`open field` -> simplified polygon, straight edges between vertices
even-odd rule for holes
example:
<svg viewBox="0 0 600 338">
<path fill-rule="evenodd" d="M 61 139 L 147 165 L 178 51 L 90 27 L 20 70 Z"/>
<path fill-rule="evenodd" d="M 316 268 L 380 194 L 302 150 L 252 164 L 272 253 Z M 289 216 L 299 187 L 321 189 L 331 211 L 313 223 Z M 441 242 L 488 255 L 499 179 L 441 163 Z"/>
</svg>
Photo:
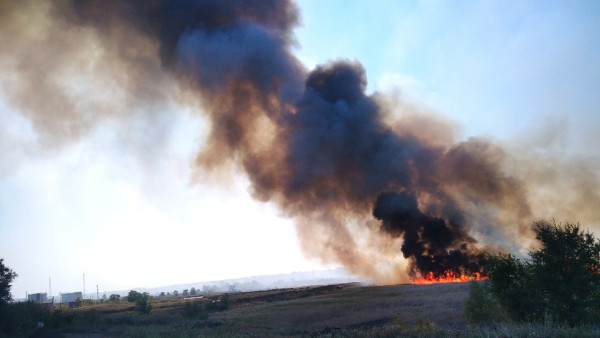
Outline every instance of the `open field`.
<svg viewBox="0 0 600 338">
<path fill-rule="evenodd" d="M 469 293 L 469 283 L 452 283 L 448 284 L 377 286 L 362 286 L 354 284 L 322 286 L 230 294 L 229 307 L 220 311 L 189 311 L 196 304 L 208 304 L 222 295 L 208 295 L 202 299 L 188 300 L 171 298 L 153 300 L 153 311 L 148 316 L 135 312 L 135 305 L 124 300 L 117 303 L 105 303 L 72 310 L 61 310 L 60 321 L 56 319 L 45 328 L 38 331 L 35 335 L 51 337 L 111 337 L 116 336 L 149 337 L 249 336 L 399 336 L 452 336 L 456 337 L 527 336 L 537 337 L 548 336 L 592 336 L 600 331 L 575 331 L 568 329 L 559 331 L 555 328 L 497 325 L 486 327 L 470 326 L 462 313 Z"/>
<path fill-rule="evenodd" d="M 297 293 L 298 298 L 271 302 L 262 300 L 266 296 L 249 297 L 242 295 L 231 299 L 237 303 L 253 297 L 258 300 L 245 304 L 241 304 L 226 313 L 220 314 L 219 319 L 227 322 L 229 328 L 236 332 L 255 332 L 281 334 L 291 333 L 300 334 L 320 333 L 345 329 L 369 329 L 394 324 L 413 326 L 418 321 L 431 321 L 448 328 L 461 328 L 467 324 L 461 312 L 469 292 L 465 284 L 446 284 L 431 286 L 402 285 L 396 286 L 368 287 L 349 286 L 338 289 L 334 286 L 307 289 Z"/>
</svg>

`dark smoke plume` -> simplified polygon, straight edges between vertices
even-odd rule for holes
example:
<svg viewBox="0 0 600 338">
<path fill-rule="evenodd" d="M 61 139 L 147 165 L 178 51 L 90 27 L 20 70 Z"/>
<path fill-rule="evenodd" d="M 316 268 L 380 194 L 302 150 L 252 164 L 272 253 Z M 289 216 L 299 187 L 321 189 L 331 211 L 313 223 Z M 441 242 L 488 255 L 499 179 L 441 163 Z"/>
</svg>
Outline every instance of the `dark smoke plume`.
<svg viewBox="0 0 600 338">
<path fill-rule="evenodd" d="M 394 236 L 403 236 L 402 250 L 404 257 L 410 258 L 414 264 L 412 273 L 425 272 L 431 273 L 436 277 L 444 276 L 450 272 L 457 276 L 464 275 L 471 276 L 477 273 L 481 273 L 483 269 L 482 263 L 484 256 L 472 245 L 477 242 L 465 232 L 459 216 L 453 220 L 450 216 L 446 219 L 423 214 L 418 207 L 418 203 L 414 195 L 404 192 L 399 193 L 393 192 L 389 192 L 380 194 L 377 199 L 373 213 L 376 218 L 382 221 L 382 229 Z"/>
<path fill-rule="evenodd" d="M 304 251 L 326 262 L 341 263 L 352 272 L 386 282 L 406 281 L 408 276 L 430 273 L 438 275 L 448 272 L 470 274 L 481 271 L 482 251 L 491 248 L 527 245 L 528 225 L 546 206 L 531 207 L 530 199 L 537 191 L 526 183 L 535 181 L 541 167 L 523 166 L 527 162 L 484 139 L 474 138 L 457 143 L 451 126 L 438 117 L 392 106 L 389 99 L 379 94 L 366 95 L 366 73 L 360 64 L 340 59 L 308 72 L 290 51 L 295 42 L 292 30 L 300 20 L 295 4 L 283 0 L 195 1 L 151 0 L 147 1 L 59 0 L 55 1 L 6 1 L 1 3 L 2 59 L 15 73 L 8 96 L 33 123 L 37 131 L 49 139 L 77 138 L 101 119 L 123 119 L 138 107 L 158 107 L 169 99 L 200 105 L 211 123 L 207 144 L 197 155 L 196 164 L 202 172 L 215 172 L 231 165 L 242 168 L 250 180 L 253 196 L 262 201 L 272 201 L 287 215 L 294 218 Z M 87 41 L 95 50 L 92 76 L 116 83 L 118 104 L 107 104 L 100 98 L 82 97 L 57 85 L 56 77 L 64 70 L 79 69 L 82 50 L 88 50 Z M 27 16 L 38 18 L 41 34 L 14 30 Z M 38 92 L 43 101 L 33 102 L 25 99 L 28 93 Z M 596 175 L 583 175 L 592 187 L 599 186 Z M 600 219 L 594 210 L 587 219 L 596 221 Z M 590 200 L 600 200 L 596 190 L 589 195 Z M 46 53 L 29 54 L 47 45 Z M 567 171 L 563 166 L 550 172 Z M 40 42 L 36 47 L 26 41 Z"/>
</svg>

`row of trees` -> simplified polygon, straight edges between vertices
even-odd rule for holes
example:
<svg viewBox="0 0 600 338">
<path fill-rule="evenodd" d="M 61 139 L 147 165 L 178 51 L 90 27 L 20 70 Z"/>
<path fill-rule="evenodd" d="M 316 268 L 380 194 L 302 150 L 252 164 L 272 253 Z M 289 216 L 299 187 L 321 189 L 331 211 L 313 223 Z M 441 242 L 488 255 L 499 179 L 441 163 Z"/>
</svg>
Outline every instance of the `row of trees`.
<svg viewBox="0 0 600 338">
<path fill-rule="evenodd" d="M 490 322 L 505 319 L 532 322 L 551 322 L 573 326 L 600 322 L 600 242 L 588 231 L 583 231 L 578 224 L 562 224 L 538 222 L 534 224 L 533 229 L 540 244 L 539 249 L 529 252 L 529 259 L 520 259 L 511 254 L 498 254 L 489 256 L 486 265 L 489 275 L 489 281 L 482 283 L 472 283 L 470 296 L 464 313 L 474 322 Z"/>
<path fill-rule="evenodd" d="M 181 296 L 185 297 L 190 296 L 194 296 L 199 295 L 199 293 L 197 289 L 193 287 L 190 289 L 184 289 L 181 294 Z M 168 292 L 167 293 L 163 292 L 159 293 L 159 297 L 179 297 L 180 295 L 178 290 L 174 290 L 172 293 Z"/>
</svg>

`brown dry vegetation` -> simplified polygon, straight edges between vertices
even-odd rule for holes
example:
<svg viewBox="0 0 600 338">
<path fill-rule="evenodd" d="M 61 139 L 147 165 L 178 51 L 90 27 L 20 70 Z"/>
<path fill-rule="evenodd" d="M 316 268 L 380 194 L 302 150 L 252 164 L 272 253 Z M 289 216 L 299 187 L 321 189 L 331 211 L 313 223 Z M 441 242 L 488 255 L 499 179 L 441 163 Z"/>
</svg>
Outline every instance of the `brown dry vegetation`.
<svg viewBox="0 0 600 338">
<path fill-rule="evenodd" d="M 230 305 L 228 310 L 210 313 L 207 318 L 190 318 L 181 314 L 187 300 L 181 299 L 154 299 L 152 313 L 148 315 L 137 314 L 134 304 L 125 302 L 99 304 L 74 310 L 64 311 L 65 320 L 57 327 L 39 333 L 44 336 L 79 337 L 83 336 L 180 337 L 225 336 L 352 336 L 360 337 L 381 336 L 415 336 L 419 337 L 436 336 L 468 337 L 521 336 L 578 336 L 597 333 L 597 331 L 564 331 L 554 328 L 500 324 L 487 327 L 470 326 L 462 313 L 469 294 L 469 283 L 451 283 L 427 285 L 362 286 L 354 284 L 298 288 L 232 294 L 229 299 Z M 210 301 L 211 295 L 204 299 L 192 301 Z"/>
<path fill-rule="evenodd" d="M 234 305 L 229 312 L 216 314 L 213 318 L 223 321 L 229 332 L 283 335 L 287 334 L 308 335 L 317 333 L 340 332 L 347 330 L 361 331 L 392 325 L 414 326 L 417 321 L 431 321 L 442 327 L 451 328 L 465 327 L 466 322 L 462 312 L 468 291 L 465 285 L 447 284 L 431 286 L 402 285 L 392 286 L 362 287 L 354 285 L 347 285 L 341 290 L 333 286 L 309 288 L 293 291 L 297 298 L 288 297 L 284 300 L 270 301 L 274 297 L 290 294 L 288 290 L 279 295 L 270 293 L 264 294 L 258 293 L 233 295 L 231 299 Z M 222 332 L 222 328 L 216 328 L 207 332 L 213 333 Z"/>
</svg>

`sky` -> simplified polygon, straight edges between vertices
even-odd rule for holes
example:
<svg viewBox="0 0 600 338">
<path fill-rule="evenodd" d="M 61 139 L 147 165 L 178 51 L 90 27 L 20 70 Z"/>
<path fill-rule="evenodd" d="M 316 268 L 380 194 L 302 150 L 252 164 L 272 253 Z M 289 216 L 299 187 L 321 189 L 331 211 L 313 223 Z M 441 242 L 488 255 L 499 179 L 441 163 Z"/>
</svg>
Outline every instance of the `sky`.
<svg viewBox="0 0 600 338">
<path fill-rule="evenodd" d="M 88 293 L 98 285 L 100 292 L 232 278 L 330 268 L 340 263 L 319 259 L 302 248 L 293 221 L 272 203 L 258 201 L 251 196 L 249 179 L 239 170 L 205 179 L 191 163 L 209 135 L 206 118 L 174 100 L 132 115 L 125 129 L 108 120 L 96 124 L 76 139 L 47 146 L 31 120 L 10 97 L 11 76 L 0 76 L 0 258 L 19 275 L 11 291 L 16 298 L 25 297 L 26 292 L 48 292 L 48 278 L 52 279 L 52 293 L 82 291 L 84 273 Z M 302 22 L 295 30 L 296 44 L 292 53 L 309 69 L 332 60 L 347 59 L 360 62 L 366 70 L 368 93 L 383 93 L 443 117 L 459 130 L 459 139 L 482 136 L 512 148 L 531 148 L 562 158 L 584 159 L 595 164 L 600 156 L 597 131 L 600 124 L 600 3 L 592 1 L 468 1 L 303 1 L 298 2 Z M 81 91 L 111 91 L 110 83 L 95 82 L 81 86 Z M 88 81 L 84 74 L 65 74 L 72 81 Z M 146 124 L 164 126 L 147 133 Z M 153 114 L 153 108 L 168 113 Z M 598 176 L 598 167 L 588 168 Z M 0 63 L 4 71 L 11 63 Z M 138 118 L 149 113 L 151 119 Z M 0 53 L 12 53 L 4 47 Z"/>
</svg>

